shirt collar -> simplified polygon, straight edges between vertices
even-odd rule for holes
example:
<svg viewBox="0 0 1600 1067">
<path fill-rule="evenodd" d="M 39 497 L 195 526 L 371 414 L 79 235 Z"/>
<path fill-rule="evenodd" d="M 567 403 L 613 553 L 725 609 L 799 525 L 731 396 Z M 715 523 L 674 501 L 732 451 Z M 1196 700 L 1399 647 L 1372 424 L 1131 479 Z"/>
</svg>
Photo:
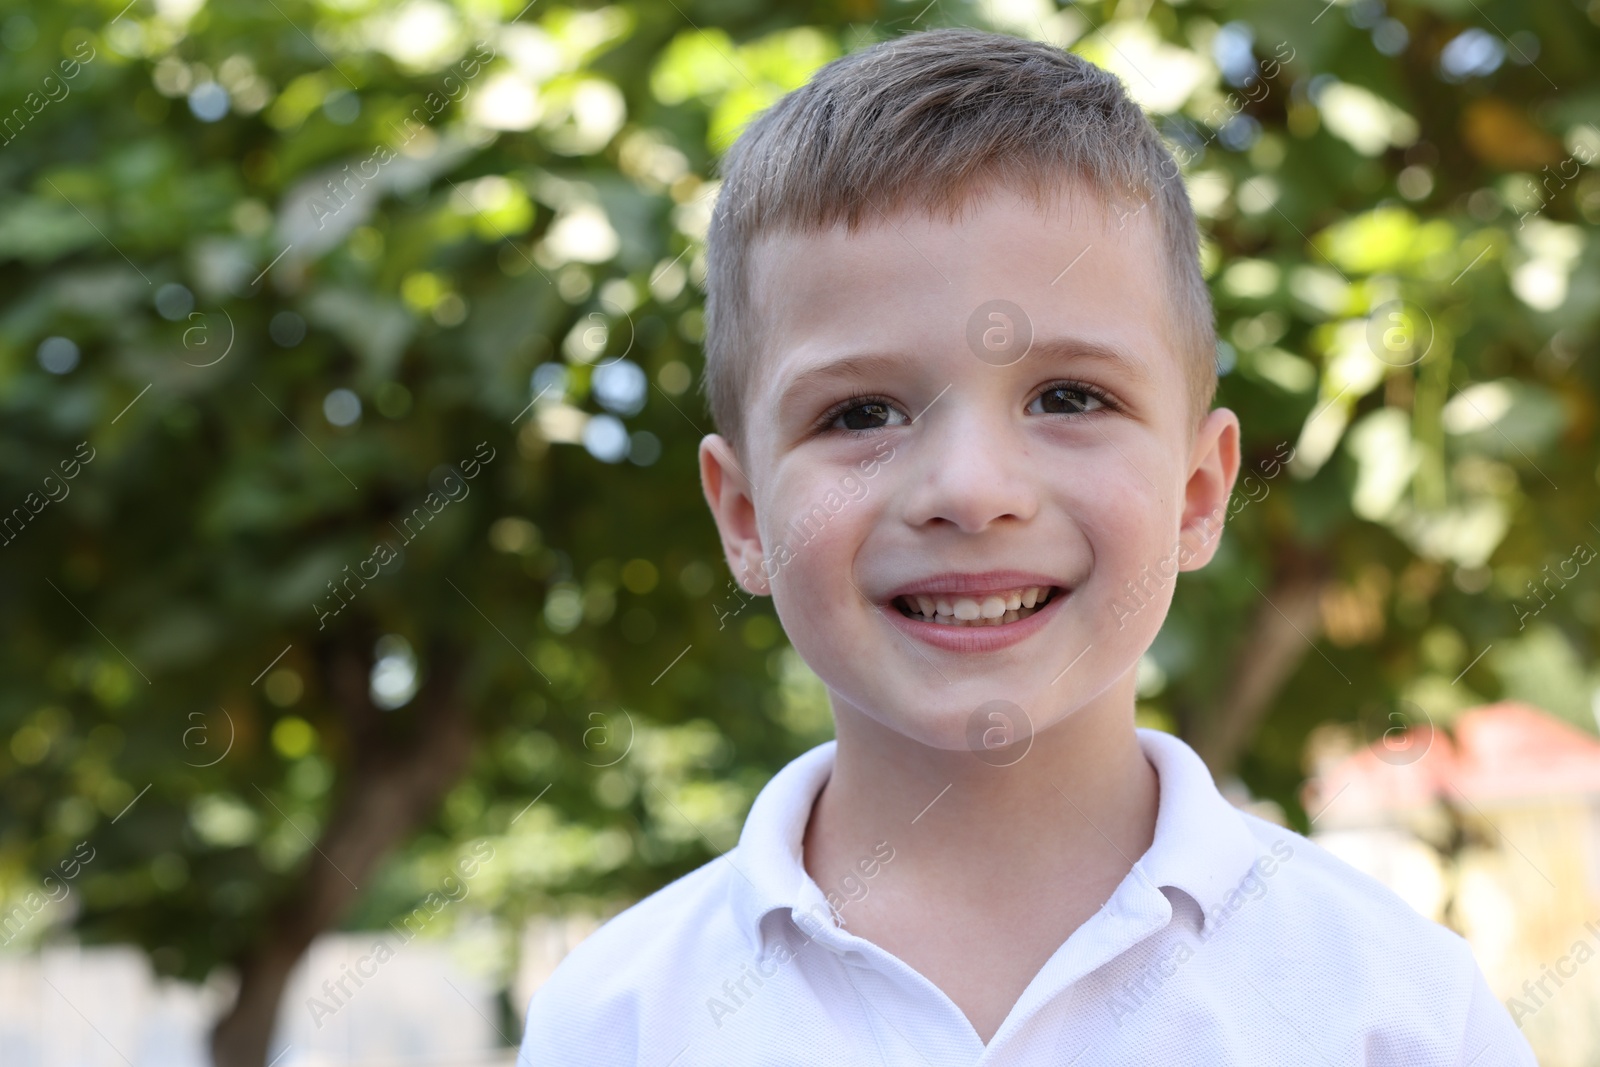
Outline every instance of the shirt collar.
<svg viewBox="0 0 1600 1067">
<path fill-rule="evenodd" d="M 1211 924 L 1216 913 L 1237 903 L 1227 899 L 1236 892 L 1260 853 L 1260 845 L 1241 814 L 1217 789 L 1208 767 L 1194 750 L 1178 737 L 1155 729 L 1137 729 L 1141 749 L 1158 773 L 1160 793 L 1153 844 L 1136 865 L 1155 886 L 1177 888 L 1193 899 L 1202 911 L 1205 925 Z"/>
<path fill-rule="evenodd" d="M 1258 857 L 1259 845 L 1240 813 L 1220 794 L 1205 763 L 1183 740 L 1161 731 L 1139 728 L 1136 732 L 1142 751 L 1156 770 L 1159 781 L 1158 815 L 1152 845 L 1134 866 L 1154 886 L 1180 889 L 1197 903 L 1208 925 Z M 729 892 L 736 917 L 758 947 L 763 942 L 762 920 L 774 910 L 793 909 L 801 922 L 809 915 L 827 917 L 825 898 L 802 864 L 802 842 L 812 805 L 834 767 L 836 741 L 829 740 L 803 754 L 784 767 L 759 793 L 744 824 L 737 849 L 727 857 L 735 869 Z"/>
<path fill-rule="evenodd" d="M 837 741 L 830 740 L 813 748 L 787 764 L 759 792 L 748 815 L 736 849 L 729 857 L 735 870 L 729 891 L 736 919 L 758 947 L 762 944 L 762 919 L 776 909 L 793 909 L 802 914 L 825 898 L 802 864 L 802 842 L 814 801 L 832 772 Z"/>
</svg>

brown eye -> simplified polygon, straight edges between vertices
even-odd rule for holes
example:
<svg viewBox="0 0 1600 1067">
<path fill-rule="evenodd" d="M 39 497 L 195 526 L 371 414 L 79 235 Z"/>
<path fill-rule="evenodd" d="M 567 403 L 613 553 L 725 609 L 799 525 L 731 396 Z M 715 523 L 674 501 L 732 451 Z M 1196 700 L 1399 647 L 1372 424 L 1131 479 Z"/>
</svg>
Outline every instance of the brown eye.
<svg viewBox="0 0 1600 1067">
<path fill-rule="evenodd" d="M 876 400 L 868 400 L 854 405 L 840 412 L 833 421 L 832 427 L 852 431 L 867 430 L 900 424 L 896 419 L 907 421 L 902 414 L 885 402 Z"/>
<path fill-rule="evenodd" d="M 1104 402 L 1085 389 L 1066 385 L 1051 387 L 1043 391 L 1029 406 L 1028 411 L 1032 413 L 1053 414 L 1084 414 L 1105 406 Z"/>
</svg>

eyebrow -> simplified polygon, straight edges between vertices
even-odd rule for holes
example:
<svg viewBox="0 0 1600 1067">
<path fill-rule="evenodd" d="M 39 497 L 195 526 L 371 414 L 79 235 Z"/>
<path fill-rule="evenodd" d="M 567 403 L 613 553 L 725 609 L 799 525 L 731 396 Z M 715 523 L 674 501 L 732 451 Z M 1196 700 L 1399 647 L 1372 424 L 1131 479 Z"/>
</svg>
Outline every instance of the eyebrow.
<svg viewBox="0 0 1600 1067">
<path fill-rule="evenodd" d="M 1097 363 L 1120 370 L 1138 384 L 1148 386 L 1153 380 L 1147 364 L 1118 345 L 1071 337 L 1035 339 L 1025 356 L 1016 365 L 1047 361 L 1053 364 L 1079 361 Z M 784 389 L 779 398 L 779 406 L 787 406 L 794 398 L 823 384 L 837 381 L 856 382 L 879 379 L 912 363 L 912 356 L 875 352 L 849 355 L 814 366 L 798 374 Z"/>
<path fill-rule="evenodd" d="M 795 376 L 785 388 L 779 398 L 780 407 L 784 407 L 796 397 L 828 383 L 837 381 L 860 382 L 881 378 L 912 363 L 910 357 L 886 353 L 866 353 L 849 355 L 814 366 Z"/>
<path fill-rule="evenodd" d="M 1149 385 L 1153 381 L 1151 370 L 1146 362 L 1116 343 L 1103 343 L 1080 338 L 1065 337 L 1035 340 L 1019 366 L 1032 360 L 1062 362 L 1084 361 L 1103 364 L 1120 370 L 1140 385 Z"/>
</svg>

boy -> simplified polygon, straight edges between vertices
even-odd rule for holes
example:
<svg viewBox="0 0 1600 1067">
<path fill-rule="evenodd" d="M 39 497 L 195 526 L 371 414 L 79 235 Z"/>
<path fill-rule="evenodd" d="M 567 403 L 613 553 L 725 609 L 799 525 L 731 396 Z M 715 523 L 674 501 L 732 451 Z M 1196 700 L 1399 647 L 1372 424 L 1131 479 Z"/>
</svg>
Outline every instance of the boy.
<svg viewBox="0 0 1600 1067">
<path fill-rule="evenodd" d="M 1136 664 L 1162 625 L 1177 570 L 1201 568 L 1212 556 L 1240 461 L 1236 415 L 1210 406 L 1216 384 L 1212 311 L 1198 264 L 1196 227 L 1177 168 L 1142 113 L 1108 72 L 1050 46 L 970 30 L 935 30 L 902 37 L 837 60 L 754 122 L 730 152 L 709 239 L 707 391 L 719 431 L 701 442 L 702 481 L 730 566 L 749 592 L 771 595 L 792 644 L 828 687 L 838 736 L 785 767 L 758 795 L 736 848 L 620 914 L 578 947 L 532 999 L 523 1050 L 528 1064 L 1305 1064 L 1463 1067 L 1533 1063 L 1530 1051 L 1483 979 L 1465 942 L 1301 836 L 1233 809 L 1182 740 L 1134 726 Z"/>
</svg>

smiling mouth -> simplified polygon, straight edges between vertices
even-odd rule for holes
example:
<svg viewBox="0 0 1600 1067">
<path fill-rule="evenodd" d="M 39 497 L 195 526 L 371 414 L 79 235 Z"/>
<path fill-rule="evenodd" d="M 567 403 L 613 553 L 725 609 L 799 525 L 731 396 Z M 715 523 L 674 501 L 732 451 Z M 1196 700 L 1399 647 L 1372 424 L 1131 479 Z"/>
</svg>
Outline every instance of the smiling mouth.
<svg viewBox="0 0 1600 1067">
<path fill-rule="evenodd" d="M 1019 588 L 978 597 L 941 594 L 916 594 L 897 597 L 891 602 L 904 616 L 920 621 L 958 627 L 981 627 L 1000 626 L 1026 619 L 1046 606 L 1063 589 L 1055 586 L 1036 586 Z"/>
</svg>

